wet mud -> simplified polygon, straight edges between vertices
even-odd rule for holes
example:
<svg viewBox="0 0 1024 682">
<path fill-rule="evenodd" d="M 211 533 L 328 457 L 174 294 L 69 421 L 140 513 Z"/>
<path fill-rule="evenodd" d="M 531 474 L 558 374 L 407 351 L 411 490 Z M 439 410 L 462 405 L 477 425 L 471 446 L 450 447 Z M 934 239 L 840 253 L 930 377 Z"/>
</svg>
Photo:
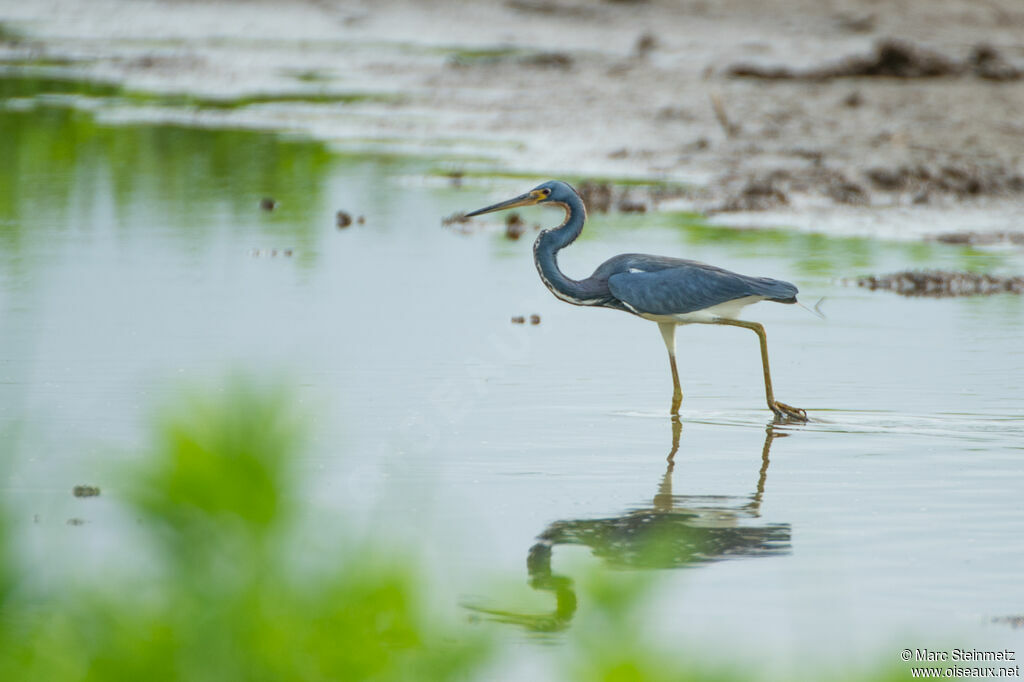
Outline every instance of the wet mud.
<svg viewBox="0 0 1024 682">
<path fill-rule="evenodd" d="M 810 164 L 800 167 L 726 175 L 720 179 L 714 191 L 720 198 L 702 208 L 709 213 L 774 210 L 791 204 L 790 195 L 812 196 L 839 205 L 887 207 L 939 203 L 947 205 L 954 201 L 984 198 L 1009 199 L 1024 194 L 1024 175 L 1014 167 L 999 163 L 974 162 L 922 163 L 892 167 L 875 166 L 852 172 L 826 164 L 813 157 Z"/>
<path fill-rule="evenodd" d="M 931 78 L 969 75 L 996 81 L 1010 81 L 1020 79 L 1024 72 L 1009 61 L 996 47 L 985 43 L 975 46 L 966 59 L 960 60 L 910 42 L 898 39 L 884 39 L 877 42 L 870 54 L 849 56 L 834 63 L 804 69 L 781 66 L 761 66 L 754 64 L 734 64 L 725 71 L 730 77 L 778 80 L 802 80 L 821 81 L 839 78 Z"/>
<path fill-rule="evenodd" d="M 72 44 L 65 38 L 77 31 L 73 0 L 57 0 L 43 8 L 27 2 L 0 13 L 0 61 L 36 70 L 60 63 L 60 75 L 116 85 L 118 100 L 156 106 L 146 114 L 201 125 L 286 129 L 361 147 L 378 140 L 389 148 L 433 149 L 443 139 L 451 185 L 489 170 L 556 176 L 645 179 L 700 189 L 676 197 L 675 208 L 716 212 L 771 211 L 778 225 L 799 224 L 809 210 L 831 209 L 829 232 L 857 232 L 844 218 L 848 206 L 876 207 L 880 234 L 890 229 L 885 210 L 911 211 L 938 203 L 954 217 L 960 206 L 1010 212 L 1024 190 L 1024 130 L 1018 113 L 1023 110 L 1024 14 L 1016 0 L 950 0 L 906 5 L 900 12 L 882 12 L 872 0 L 848 0 L 840 5 L 793 0 L 767 7 L 753 0 L 719 3 L 481 0 L 455 13 L 407 0 L 385 0 L 358 10 L 313 3 L 277 7 L 263 3 L 234 3 L 206 8 L 206 22 L 173 3 L 157 3 L 143 11 L 126 0 L 111 0 L 109 10 L 133 21 L 90 25 L 88 36 Z M 582 187 L 592 211 L 654 211 L 663 204 L 654 194 L 601 187 Z"/>
<path fill-rule="evenodd" d="M 873 290 L 881 289 L 909 297 L 925 297 L 938 298 L 1003 294 L 1003 293 L 1024 294 L 1024 276 L 1004 276 L 966 272 L 936 271 L 908 271 L 876 276 L 865 276 L 854 280 L 857 286 Z"/>
</svg>

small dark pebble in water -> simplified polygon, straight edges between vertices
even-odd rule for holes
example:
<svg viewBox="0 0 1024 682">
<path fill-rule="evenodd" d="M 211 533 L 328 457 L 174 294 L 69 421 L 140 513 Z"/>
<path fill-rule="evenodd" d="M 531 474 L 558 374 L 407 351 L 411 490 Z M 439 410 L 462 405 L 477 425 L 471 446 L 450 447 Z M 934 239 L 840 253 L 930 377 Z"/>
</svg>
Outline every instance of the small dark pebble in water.
<svg viewBox="0 0 1024 682">
<path fill-rule="evenodd" d="M 859 286 L 873 290 L 880 289 L 889 290 L 908 297 L 943 297 L 988 295 L 1002 293 L 1024 294 L 1024 277 L 1012 277 L 966 272 L 936 271 L 907 271 L 885 275 L 860 277 L 854 282 Z"/>
<path fill-rule="evenodd" d="M 72 491 L 74 496 L 79 498 L 100 496 L 100 488 L 96 486 L 86 485 L 75 485 Z"/>
<path fill-rule="evenodd" d="M 348 227 L 353 223 L 352 218 L 350 214 L 344 211 L 338 211 L 336 214 L 336 225 L 339 229 L 343 229 Z"/>
<path fill-rule="evenodd" d="M 658 41 L 655 35 L 650 32 L 646 32 L 639 36 L 634 45 L 634 49 L 633 53 L 636 58 L 646 58 L 650 52 L 658 47 Z"/>
<path fill-rule="evenodd" d="M 535 314 L 531 314 L 529 317 L 530 324 L 533 325 L 539 325 L 541 321 L 541 319 L 539 315 Z"/>
<path fill-rule="evenodd" d="M 991 622 L 998 624 L 1004 624 L 1016 629 L 1024 627 L 1024 616 L 1018 615 L 1016 616 L 1011 616 L 993 617 Z"/>
<path fill-rule="evenodd" d="M 73 518 L 69 518 L 66 523 L 71 526 L 80 526 L 85 524 L 85 520 L 75 517 Z"/>
<path fill-rule="evenodd" d="M 260 200 L 259 205 L 259 209 L 266 211 L 274 211 L 278 204 L 273 198 L 269 197 L 265 197 Z"/>
<path fill-rule="evenodd" d="M 362 225 L 365 224 L 365 217 L 361 215 L 357 217 L 356 221 L 358 225 Z"/>
<path fill-rule="evenodd" d="M 525 322 L 525 317 L 523 316 L 513 316 L 510 321 L 514 324 L 524 324 Z"/>
<path fill-rule="evenodd" d="M 517 212 L 512 212 L 507 215 L 505 223 L 505 237 L 511 240 L 518 240 L 519 238 L 525 230 L 525 224 Z"/>
</svg>

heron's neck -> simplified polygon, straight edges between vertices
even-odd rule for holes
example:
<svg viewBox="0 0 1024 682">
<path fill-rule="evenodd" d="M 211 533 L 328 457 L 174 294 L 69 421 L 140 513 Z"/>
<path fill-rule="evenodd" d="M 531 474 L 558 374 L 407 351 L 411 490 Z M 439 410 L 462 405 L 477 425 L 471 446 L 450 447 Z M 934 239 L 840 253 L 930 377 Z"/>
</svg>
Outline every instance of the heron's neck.
<svg viewBox="0 0 1024 682">
<path fill-rule="evenodd" d="M 534 253 L 536 266 L 543 282 L 559 299 L 578 305 L 589 305 L 596 292 L 591 290 L 586 281 L 577 281 L 565 275 L 558 266 L 557 253 L 572 243 L 581 233 L 586 217 L 586 213 L 583 202 L 579 198 L 574 196 L 565 204 L 566 212 L 566 219 L 560 226 L 541 232 L 534 245 Z"/>
</svg>

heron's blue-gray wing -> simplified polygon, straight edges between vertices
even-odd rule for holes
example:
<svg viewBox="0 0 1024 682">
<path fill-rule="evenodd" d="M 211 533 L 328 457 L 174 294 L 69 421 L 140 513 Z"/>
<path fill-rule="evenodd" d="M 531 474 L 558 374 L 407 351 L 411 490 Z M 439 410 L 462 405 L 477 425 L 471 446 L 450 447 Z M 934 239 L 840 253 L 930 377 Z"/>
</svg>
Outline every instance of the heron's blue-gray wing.
<svg viewBox="0 0 1024 682">
<path fill-rule="evenodd" d="M 676 266 L 649 272 L 633 269 L 615 274 L 608 278 L 609 289 L 615 297 L 637 312 L 658 315 L 686 314 L 737 299 L 754 296 L 781 302 L 795 302 L 797 287 L 787 282 L 767 278 L 747 276 L 695 262 L 687 262 Z"/>
</svg>

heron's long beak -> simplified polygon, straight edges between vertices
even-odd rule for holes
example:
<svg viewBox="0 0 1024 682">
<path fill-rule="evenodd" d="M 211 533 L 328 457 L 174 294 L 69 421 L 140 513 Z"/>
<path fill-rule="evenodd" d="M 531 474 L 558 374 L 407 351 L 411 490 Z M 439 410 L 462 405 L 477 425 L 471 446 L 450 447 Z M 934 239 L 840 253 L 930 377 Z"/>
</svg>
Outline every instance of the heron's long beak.
<svg viewBox="0 0 1024 682">
<path fill-rule="evenodd" d="M 479 209 L 466 214 L 465 217 L 471 217 L 492 212 L 523 206 L 536 205 L 544 196 L 535 191 L 531 191 L 520 196 Z"/>
</svg>

